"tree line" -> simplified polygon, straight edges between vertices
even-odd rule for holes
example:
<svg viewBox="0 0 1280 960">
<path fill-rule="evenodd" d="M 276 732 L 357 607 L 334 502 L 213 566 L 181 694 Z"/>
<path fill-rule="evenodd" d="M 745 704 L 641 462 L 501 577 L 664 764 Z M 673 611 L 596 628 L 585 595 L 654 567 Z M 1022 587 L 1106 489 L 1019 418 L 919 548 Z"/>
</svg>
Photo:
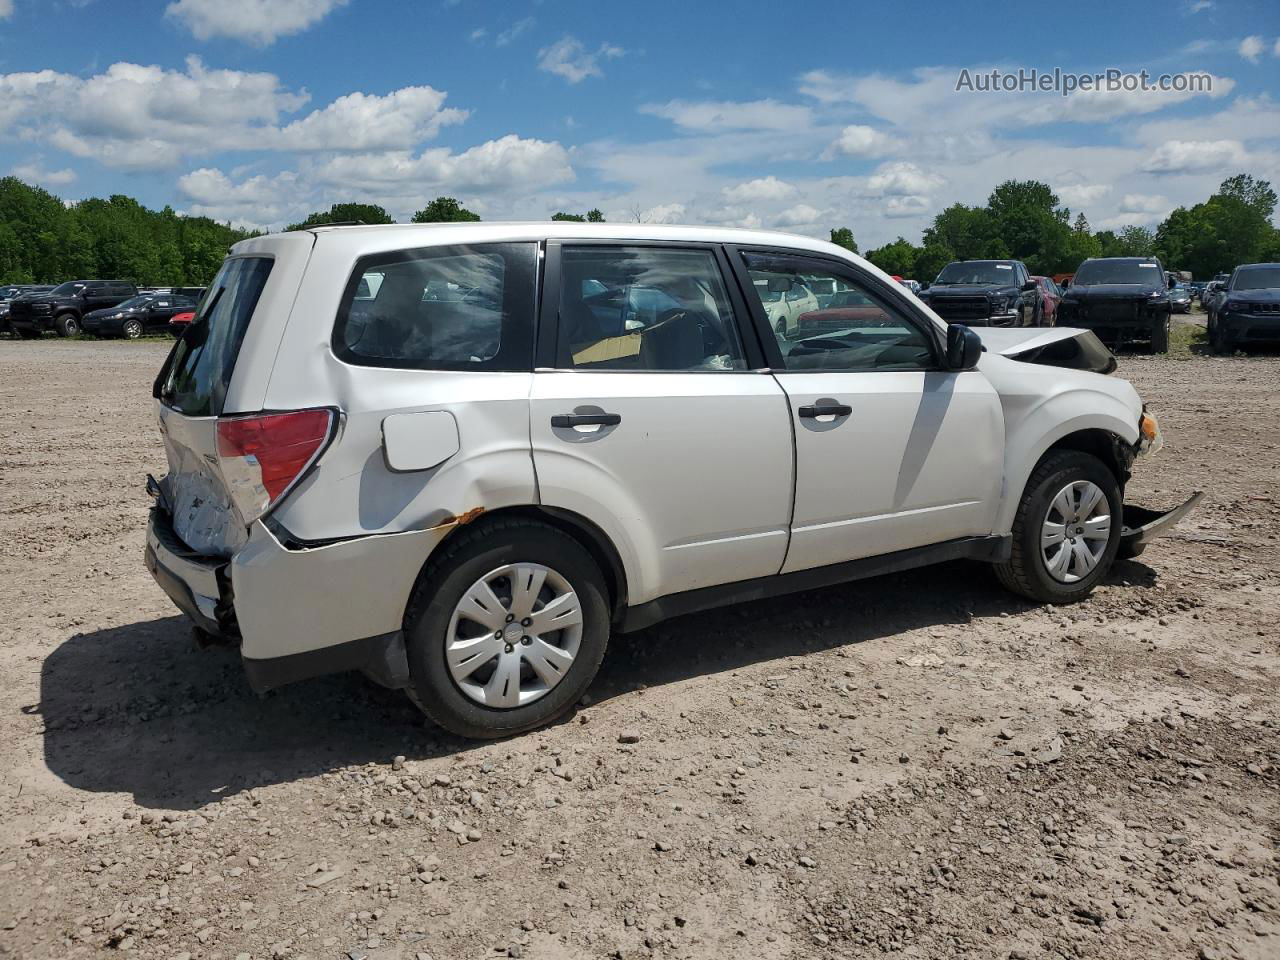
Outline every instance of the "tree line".
<svg viewBox="0 0 1280 960">
<path fill-rule="evenodd" d="M 1190 207 L 1178 207 L 1154 230 L 1135 225 L 1116 230 L 1092 231 L 1083 213 L 1072 214 L 1047 184 L 1036 181 L 1004 181 L 993 190 L 984 206 L 951 205 L 936 216 L 916 246 L 900 236 L 892 242 L 866 252 L 864 256 L 886 272 L 929 282 L 952 260 L 987 259 L 1016 259 L 1025 262 L 1033 274 L 1050 276 L 1074 272 L 1082 261 L 1091 257 L 1158 256 L 1167 270 L 1190 271 L 1194 277 L 1208 279 L 1241 263 L 1280 261 L 1280 232 L 1270 223 L 1278 199 L 1269 182 L 1241 173 L 1225 180 L 1207 200 Z M 831 241 L 857 253 L 853 232 L 847 226 L 831 230 Z"/>
<path fill-rule="evenodd" d="M 865 253 L 868 259 L 889 273 L 930 281 L 949 261 L 960 259 L 1020 259 L 1037 275 L 1072 273 L 1085 258 L 1105 256 L 1158 256 L 1168 270 L 1189 270 L 1197 278 L 1207 278 L 1245 262 L 1280 261 L 1280 232 L 1270 223 L 1278 200 L 1269 182 L 1241 173 L 1226 180 L 1205 202 L 1175 209 L 1154 231 L 1138 226 L 1093 232 L 1082 212 L 1074 216 L 1046 183 L 1010 180 L 995 187 L 984 206 L 951 205 L 936 216 L 917 246 L 902 237 Z M 128 280 L 142 286 L 203 286 L 212 279 L 231 244 L 255 234 L 205 217 L 180 216 L 170 206 L 156 212 L 121 194 L 68 204 L 44 190 L 10 176 L 0 179 L 0 283 L 53 283 L 69 279 L 104 278 Z M 356 222 L 374 224 L 395 222 L 382 206 L 364 203 L 338 203 L 285 228 L 295 230 L 328 223 Z M 452 197 L 437 197 L 412 215 L 413 223 L 476 222 L 482 218 Z M 605 222 L 600 209 L 579 213 L 558 211 L 552 221 Z M 831 241 L 857 253 L 858 247 L 851 227 L 837 227 L 830 231 Z"/>
</svg>

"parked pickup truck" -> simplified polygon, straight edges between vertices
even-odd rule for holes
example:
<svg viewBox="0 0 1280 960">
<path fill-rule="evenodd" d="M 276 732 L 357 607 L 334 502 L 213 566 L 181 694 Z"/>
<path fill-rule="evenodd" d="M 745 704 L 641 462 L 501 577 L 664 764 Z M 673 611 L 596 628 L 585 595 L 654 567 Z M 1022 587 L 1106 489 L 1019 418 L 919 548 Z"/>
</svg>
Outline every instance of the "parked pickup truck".
<svg viewBox="0 0 1280 960">
<path fill-rule="evenodd" d="M 953 262 L 944 267 L 930 287 L 919 295 L 943 320 L 974 326 L 1039 326 L 1043 320 L 1040 300 L 1036 283 L 1023 263 L 1013 260 L 973 260 Z"/>
<path fill-rule="evenodd" d="M 1059 305 L 1057 323 L 1061 326 L 1078 327 L 1095 331 L 1104 342 L 1114 345 L 1135 341 L 1148 341 L 1154 353 L 1168 352 L 1170 319 L 1172 304 L 1169 294 L 1170 283 L 1158 258 L 1123 257 L 1119 258 L 1092 258 L 1084 261 L 1076 272 Z"/>
<path fill-rule="evenodd" d="M 17 284 L 0 286 L 0 333 L 11 332 L 8 318 L 12 301 L 20 297 L 44 293 L 52 289 L 52 286 L 43 286 Z"/>
<path fill-rule="evenodd" d="M 153 392 L 169 473 L 146 483 L 153 500 L 144 561 L 158 584 L 203 633 L 237 644 L 252 686 L 262 690 L 313 675 L 354 669 L 408 694 L 437 723 L 465 737 L 505 737 L 555 720 L 580 700 L 600 665 L 610 636 L 683 614 L 960 558 L 988 562 L 1007 589 L 1042 604 L 1079 602 L 1107 577 L 1115 559 L 1134 556 L 1196 503 L 1159 513 L 1124 503 L 1134 463 L 1162 446 L 1159 426 L 1093 333 L 1059 328 L 977 330 L 943 322 L 907 289 L 858 256 L 824 241 L 767 231 L 561 222 L 319 227 L 238 242 L 156 379 Z M 793 290 L 814 301 L 798 324 L 780 326 L 769 306 Z M 811 292 L 814 285 L 860 296 L 822 308 Z M 846 611 L 851 621 L 868 615 L 855 592 Z"/>
<path fill-rule="evenodd" d="M 64 338 L 81 333 L 83 317 L 89 312 L 115 306 L 138 295 L 134 284 L 123 281 L 88 280 L 64 282 L 47 293 L 21 297 L 10 304 L 9 323 L 22 338 L 36 337 L 51 329 Z"/>
</svg>

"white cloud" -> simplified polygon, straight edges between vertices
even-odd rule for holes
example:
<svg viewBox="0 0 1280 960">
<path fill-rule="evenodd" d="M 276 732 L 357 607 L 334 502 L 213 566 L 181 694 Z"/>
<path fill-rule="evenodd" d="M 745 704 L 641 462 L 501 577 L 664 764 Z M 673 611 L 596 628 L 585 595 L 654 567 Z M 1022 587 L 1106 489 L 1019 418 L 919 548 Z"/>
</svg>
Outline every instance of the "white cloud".
<svg viewBox="0 0 1280 960">
<path fill-rule="evenodd" d="M 472 42 L 480 42 L 486 37 L 488 33 L 487 29 L 483 27 L 480 27 L 475 29 L 470 33 L 469 38 Z"/>
<path fill-rule="evenodd" d="M 802 203 L 788 208 L 777 214 L 773 219 L 774 224 L 781 227 L 810 226 L 817 224 L 823 218 L 823 212 L 808 204 Z"/>
<path fill-rule="evenodd" d="M 1186 11 L 1188 15 L 1193 15 L 1213 7 L 1214 3 L 1210 0 L 1190 0 L 1187 4 Z"/>
<path fill-rule="evenodd" d="M 407 194 L 419 189 L 440 187 L 452 190 L 533 191 L 555 184 L 573 180 L 575 175 L 565 148 L 559 143 L 508 135 L 456 153 L 447 148 L 432 148 L 416 156 L 407 151 L 337 156 L 322 163 L 316 170 L 317 179 L 324 183 L 362 190 L 366 189 L 394 195 Z"/>
<path fill-rule="evenodd" d="M 6 19 L 12 16 L 14 9 L 13 4 L 13 0 L 0 0 L 0 19 Z"/>
<path fill-rule="evenodd" d="M 1168 198 L 1162 195 L 1150 195 L 1134 193 L 1124 194 L 1118 209 L 1122 213 L 1144 213 L 1151 214 L 1165 212 L 1171 208 Z"/>
<path fill-rule="evenodd" d="M 603 73 L 599 61 L 623 56 L 625 52 L 622 48 L 605 42 L 595 52 L 588 52 L 581 42 L 572 36 L 566 36 L 555 43 L 539 51 L 537 65 L 539 69 L 561 77 L 574 85 L 589 77 L 602 77 Z"/>
<path fill-rule="evenodd" d="M 1246 154 L 1242 143 L 1236 140 L 1198 141 L 1170 140 L 1159 146 L 1147 159 L 1142 167 L 1143 171 L 1151 173 L 1192 173 L 1216 170 L 1229 166 L 1240 166 L 1246 162 Z"/>
<path fill-rule="evenodd" d="M 900 141 L 872 127 L 864 125 L 848 125 L 842 130 L 840 136 L 828 147 L 827 157 L 836 155 L 876 157 L 884 155 L 902 147 Z"/>
<path fill-rule="evenodd" d="M 1246 37 L 1240 41 L 1237 51 L 1241 57 L 1255 63 L 1257 62 L 1264 49 L 1264 42 L 1262 37 L 1257 35 L 1252 35 Z"/>
<path fill-rule="evenodd" d="M 686 206 L 681 203 L 670 203 L 655 206 L 641 212 L 640 217 L 640 222 L 662 224 L 679 222 L 686 212 Z"/>
<path fill-rule="evenodd" d="M 406 149 L 435 136 L 442 126 L 461 123 L 468 117 L 468 111 L 442 108 L 447 94 L 430 87 L 404 87 L 385 96 L 351 93 L 279 130 L 273 138 L 275 147 L 294 151 L 317 150 L 367 151 L 372 150 Z"/>
<path fill-rule="evenodd" d="M 867 179 L 867 189 L 872 196 L 910 196 L 930 193 L 945 182 L 944 178 L 936 174 L 926 172 L 912 162 L 898 161 L 882 165 L 876 172 Z"/>
<path fill-rule="evenodd" d="M 1059 187 L 1055 187 L 1054 191 L 1058 196 L 1061 203 L 1070 206 L 1079 206 L 1093 204 L 1111 191 L 1111 186 L 1104 184 L 1078 184 Z"/>
<path fill-rule="evenodd" d="M 1280 57 L 1280 37 L 1278 37 L 1273 47 L 1272 52 L 1273 56 Z"/>
<path fill-rule="evenodd" d="M 47 143 L 62 150 L 118 168 L 160 169 L 177 164 L 185 157 L 227 150 L 352 151 L 410 149 L 435 136 L 441 127 L 465 121 L 466 111 L 443 107 L 447 94 L 430 87 L 407 87 L 382 96 L 354 92 L 288 123 L 282 121 L 308 103 L 308 94 L 288 91 L 274 74 L 208 69 L 198 58 L 190 57 L 184 72 L 120 62 L 87 79 L 55 72 L 0 74 L 0 134 Z"/>
<path fill-rule="evenodd" d="M 764 200 L 777 200 L 789 198 L 795 194 L 796 187 L 770 174 L 769 176 L 740 183 L 723 189 L 724 196 L 730 203 L 748 203 Z"/>
<path fill-rule="evenodd" d="M 280 37 L 304 31 L 336 9 L 346 5 L 350 0 L 177 0 L 166 7 L 166 15 L 180 22 L 199 40 L 226 37 L 245 41 L 258 46 L 268 46 Z"/>
<path fill-rule="evenodd" d="M 765 130 L 784 131 L 805 129 L 812 123 L 812 112 L 808 107 L 786 104 L 770 99 L 750 102 L 712 101 L 691 101 L 671 100 L 664 104 L 651 103 L 640 106 L 640 112 L 668 119 L 683 129 L 710 132 L 733 130 Z"/>
<path fill-rule="evenodd" d="M 50 170 L 46 169 L 37 161 L 13 167 L 10 174 L 26 182 L 48 187 L 68 185 L 77 179 L 76 173 L 72 169 Z M 3 0 L 0 0 L 0 15 L 3 15 Z"/>
<path fill-rule="evenodd" d="M 535 21 L 533 17 L 525 17 L 499 33 L 495 39 L 495 45 L 499 47 L 507 46 L 534 25 Z"/>
<path fill-rule="evenodd" d="M 178 190 L 191 202 L 187 212 L 191 214 L 260 227 L 283 224 L 303 209 L 303 192 L 296 173 L 286 172 L 272 176 L 256 175 L 234 184 L 220 169 L 200 168 L 178 178 Z"/>
<path fill-rule="evenodd" d="M 930 203 L 928 197 L 913 195 L 889 197 L 883 211 L 886 217 L 895 219 L 917 217 L 925 213 L 929 209 Z"/>
</svg>

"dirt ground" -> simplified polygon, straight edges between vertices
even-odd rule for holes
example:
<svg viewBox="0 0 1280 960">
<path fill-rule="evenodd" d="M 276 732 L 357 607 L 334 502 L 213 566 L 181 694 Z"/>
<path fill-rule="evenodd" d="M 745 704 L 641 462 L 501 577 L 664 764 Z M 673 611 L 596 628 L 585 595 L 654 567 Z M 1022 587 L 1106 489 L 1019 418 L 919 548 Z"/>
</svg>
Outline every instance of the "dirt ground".
<svg viewBox="0 0 1280 960">
<path fill-rule="evenodd" d="M 166 960 L 740 957 L 1280 958 L 1280 357 L 1124 356 L 1120 365 L 1162 419 L 1167 449 L 1139 467 L 1129 498 L 1164 507 L 1201 488 L 1207 500 L 1177 533 L 1117 569 L 1092 600 L 1071 608 L 1038 608 L 1001 592 L 986 568 L 956 564 L 681 619 L 614 642 L 588 702 L 560 726 L 506 742 L 470 745 L 427 726 L 405 699 L 351 675 L 305 682 L 261 699 L 248 691 L 234 650 L 201 648 L 142 566 L 145 473 L 164 470 L 148 392 L 166 343 L 0 342 L 0 957 L 125 956 Z"/>
</svg>

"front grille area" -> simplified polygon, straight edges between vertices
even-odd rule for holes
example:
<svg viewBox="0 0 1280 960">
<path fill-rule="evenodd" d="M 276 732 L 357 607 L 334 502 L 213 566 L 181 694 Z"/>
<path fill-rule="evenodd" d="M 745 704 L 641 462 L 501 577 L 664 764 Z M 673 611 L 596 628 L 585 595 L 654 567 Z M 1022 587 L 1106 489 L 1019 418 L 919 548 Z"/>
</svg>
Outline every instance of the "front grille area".
<svg viewBox="0 0 1280 960">
<path fill-rule="evenodd" d="M 927 301 L 936 314 L 946 320 L 961 321 L 979 319 L 987 319 L 991 314 L 990 299 L 985 296 L 956 296 L 954 297 L 932 297 Z"/>
<path fill-rule="evenodd" d="M 1240 304 L 1241 311 L 1252 314 L 1265 315 L 1280 315 L 1280 302 L 1247 302 Z"/>
</svg>

